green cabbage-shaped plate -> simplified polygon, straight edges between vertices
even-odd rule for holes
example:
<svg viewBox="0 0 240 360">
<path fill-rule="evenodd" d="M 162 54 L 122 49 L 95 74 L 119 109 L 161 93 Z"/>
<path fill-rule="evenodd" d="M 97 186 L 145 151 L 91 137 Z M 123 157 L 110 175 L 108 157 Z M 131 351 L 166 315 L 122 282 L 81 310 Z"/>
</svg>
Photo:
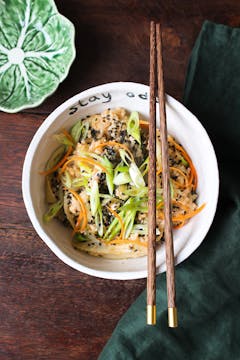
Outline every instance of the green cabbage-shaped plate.
<svg viewBox="0 0 240 360">
<path fill-rule="evenodd" d="M 66 77 L 70 67 L 75 57 L 74 35 L 75 33 L 73 24 L 58 12 L 53 0 L 0 0 L 0 110 L 13 113 L 23 109 L 38 106 L 48 96 L 54 92 L 58 86 Z"/>
</svg>

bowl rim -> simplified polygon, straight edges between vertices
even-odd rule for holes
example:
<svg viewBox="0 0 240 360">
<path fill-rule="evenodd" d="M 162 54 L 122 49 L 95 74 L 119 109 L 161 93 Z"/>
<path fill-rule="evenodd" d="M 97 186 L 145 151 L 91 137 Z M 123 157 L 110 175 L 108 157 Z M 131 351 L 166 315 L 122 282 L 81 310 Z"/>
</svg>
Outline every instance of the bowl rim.
<svg viewBox="0 0 240 360">
<path fill-rule="evenodd" d="M 102 84 L 92 87 L 77 94 L 68 99 L 49 114 L 37 130 L 32 139 L 25 156 L 22 172 L 22 193 L 25 206 L 32 225 L 39 236 L 60 260 L 74 269 L 89 275 L 101 278 L 116 280 L 131 280 L 135 279 L 146 278 L 147 274 L 147 270 L 125 271 L 108 271 L 93 269 L 90 267 L 83 265 L 66 255 L 45 232 L 41 226 L 36 215 L 34 208 L 30 190 L 31 168 L 33 158 L 40 141 L 50 126 L 57 118 L 64 111 L 79 100 L 79 97 L 86 97 L 90 95 L 94 92 L 107 91 L 121 88 L 122 87 L 126 88 L 128 86 L 144 86 L 148 90 L 149 86 L 144 84 L 133 82 L 127 82 L 120 81 Z M 206 130 L 197 118 L 182 104 L 171 96 L 166 94 L 166 99 L 169 105 L 178 111 L 184 117 L 188 117 L 190 116 L 195 119 L 196 125 L 198 125 L 205 137 L 207 137 L 209 141 L 209 149 L 212 154 L 212 160 L 214 164 L 215 184 L 216 184 L 211 216 L 208 217 L 208 222 L 201 234 L 199 241 L 195 245 L 193 249 L 179 254 L 175 265 L 177 265 L 190 256 L 200 245 L 209 231 L 215 215 L 217 207 L 219 191 L 219 173 L 216 155 L 213 145 Z"/>
</svg>

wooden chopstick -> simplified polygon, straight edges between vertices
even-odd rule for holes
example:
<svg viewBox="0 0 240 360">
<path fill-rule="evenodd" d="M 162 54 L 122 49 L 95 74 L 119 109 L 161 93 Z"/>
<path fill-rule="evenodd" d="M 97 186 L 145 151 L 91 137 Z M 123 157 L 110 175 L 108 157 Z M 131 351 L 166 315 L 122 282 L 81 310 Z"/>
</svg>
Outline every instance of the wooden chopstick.
<svg viewBox="0 0 240 360">
<path fill-rule="evenodd" d="M 162 176 L 163 190 L 164 212 L 164 232 L 166 255 L 166 270 L 167 284 L 168 306 L 168 323 L 169 327 L 178 327 L 176 302 L 175 279 L 174 256 L 171 213 L 171 204 L 170 183 L 169 160 L 167 133 L 166 113 L 165 102 L 165 94 L 163 72 L 162 42 L 161 29 L 160 24 L 156 24 L 157 61 L 158 87 L 160 122 L 161 147 L 162 161 Z"/>
<path fill-rule="evenodd" d="M 147 324 L 152 325 L 156 325 L 156 101 L 155 103 L 156 97 L 156 28 L 154 22 L 150 22 L 150 27 L 150 109 L 149 132 L 149 160 L 148 183 L 148 258 L 147 295 Z"/>
<path fill-rule="evenodd" d="M 167 284 L 168 306 L 168 323 L 169 327 L 178 327 L 176 302 L 175 279 L 174 254 L 172 230 L 171 209 L 170 179 L 169 162 L 166 115 L 165 100 L 165 94 L 163 72 L 162 44 L 161 29 L 160 24 L 156 24 L 152 21 L 150 24 L 150 109 L 149 132 L 149 160 L 148 183 L 148 265 L 147 288 L 147 324 L 152 325 L 156 325 L 156 87 L 156 71 L 157 73 L 158 92 L 159 102 L 160 124 L 161 143 L 163 196 L 164 204 L 164 234 L 166 250 L 166 264 Z"/>
</svg>

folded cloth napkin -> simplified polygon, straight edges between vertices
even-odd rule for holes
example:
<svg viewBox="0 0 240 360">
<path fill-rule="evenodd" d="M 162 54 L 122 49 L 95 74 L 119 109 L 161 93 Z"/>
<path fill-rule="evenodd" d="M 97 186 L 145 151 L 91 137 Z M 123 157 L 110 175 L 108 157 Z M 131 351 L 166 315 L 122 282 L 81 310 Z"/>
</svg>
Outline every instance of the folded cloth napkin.
<svg viewBox="0 0 240 360">
<path fill-rule="evenodd" d="M 192 52 L 187 74 L 184 101 L 185 105 L 198 117 L 209 134 L 214 146 L 218 159 L 220 175 L 220 193 L 218 206 L 215 218 L 211 228 L 204 241 L 191 257 L 176 268 L 176 282 L 177 302 L 179 318 L 179 327 L 173 330 L 167 327 L 167 303 L 165 279 L 165 274 L 160 274 L 157 279 L 157 323 L 155 327 L 146 325 L 146 292 L 144 291 L 119 322 L 112 336 L 100 355 L 99 360 L 164 359 L 185 360 L 183 359 L 206 360 L 227 359 L 231 360 L 240 359 L 240 185 L 237 167 L 240 163 L 239 141 L 240 137 L 240 29 L 225 26 L 206 21 L 203 25 Z"/>
</svg>

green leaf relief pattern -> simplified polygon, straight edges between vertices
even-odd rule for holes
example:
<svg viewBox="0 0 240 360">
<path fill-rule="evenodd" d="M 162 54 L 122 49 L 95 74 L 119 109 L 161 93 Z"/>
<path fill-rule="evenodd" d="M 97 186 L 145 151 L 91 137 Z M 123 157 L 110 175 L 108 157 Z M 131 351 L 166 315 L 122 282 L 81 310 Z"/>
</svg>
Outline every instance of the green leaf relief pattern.
<svg viewBox="0 0 240 360">
<path fill-rule="evenodd" d="M 46 97 L 55 91 L 60 82 L 64 80 L 75 57 L 74 35 L 75 31 L 72 23 L 63 16 L 59 14 L 53 1 L 51 0 L 0 0 L 0 110 L 8 112 L 16 112 L 22 109 L 39 105 Z"/>
</svg>

